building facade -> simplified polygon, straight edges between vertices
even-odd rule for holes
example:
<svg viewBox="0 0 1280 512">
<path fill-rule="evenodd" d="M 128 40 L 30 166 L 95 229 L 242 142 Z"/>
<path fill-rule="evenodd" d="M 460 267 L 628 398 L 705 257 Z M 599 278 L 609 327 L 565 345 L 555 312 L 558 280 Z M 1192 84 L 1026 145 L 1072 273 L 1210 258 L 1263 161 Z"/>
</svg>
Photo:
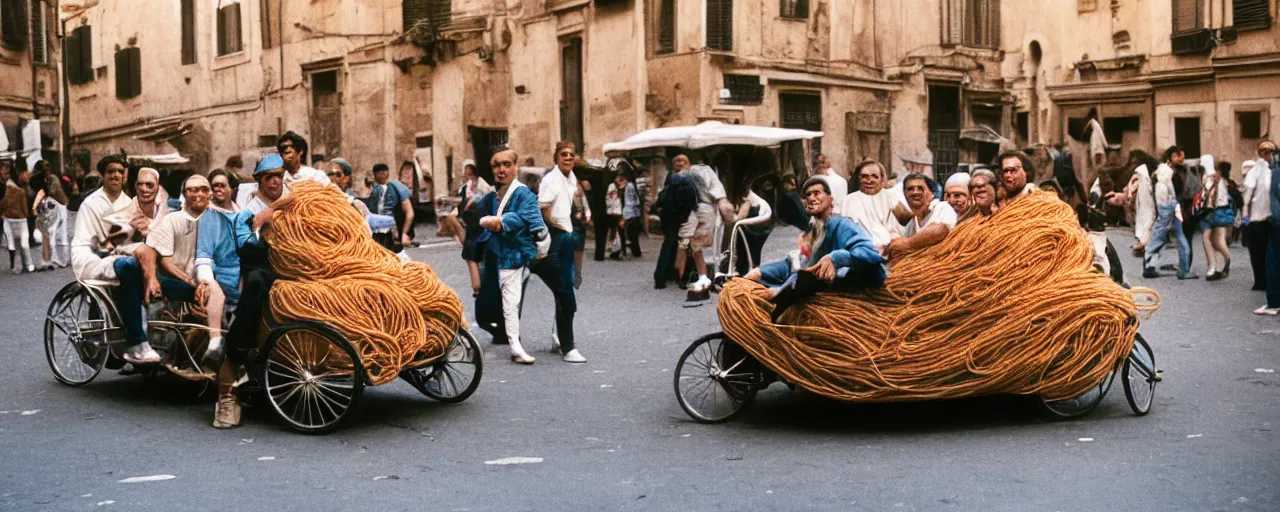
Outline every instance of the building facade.
<svg viewBox="0 0 1280 512">
<path fill-rule="evenodd" d="M 4 133 L 0 140 L 0 158 L 20 160 L 19 168 L 25 168 L 27 159 L 38 150 L 38 157 L 49 161 L 56 166 L 61 165 L 60 146 L 60 92 L 59 71 L 61 56 L 61 47 L 58 35 L 58 19 L 53 3 L 45 0 L 0 0 L 0 129 Z"/>
<path fill-rule="evenodd" d="M 939 177 L 969 164 L 988 163 L 1002 147 L 1071 146 L 1086 113 L 1095 108 L 1117 155 L 1135 147 L 1153 152 L 1174 142 L 1237 162 L 1280 121 L 1280 30 L 1274 22 L 1278 0 L 1081 0 L 1057 2 L 1018 0 L 366 0 L 140 0 L 96 3 L 66 18 L 68 54 L 70 144 L 97 157 L 121 149 L 143 156 L 178 152 L 200 173 L 238 154 L 250 165 L 286 129 L 308 137 L 314 156 L 344 156 L 364 175 L 375 162 L 413 161 L 419 170 L 418 189 L 424 199 L 455 189 L 466 158 L 485 162 L 497 146 L 508 146 L 537 165 L 549 166 L 555 140 L 574 140 L 588 159 L 602 159 L 601 146 L 641 130 L 708 120 L 820 130 L 826 135 L 812 145 L 845 174 L 860 159 L 879 158 L 900 174 L 911 161 L 932 164 Z"/>
</svg>

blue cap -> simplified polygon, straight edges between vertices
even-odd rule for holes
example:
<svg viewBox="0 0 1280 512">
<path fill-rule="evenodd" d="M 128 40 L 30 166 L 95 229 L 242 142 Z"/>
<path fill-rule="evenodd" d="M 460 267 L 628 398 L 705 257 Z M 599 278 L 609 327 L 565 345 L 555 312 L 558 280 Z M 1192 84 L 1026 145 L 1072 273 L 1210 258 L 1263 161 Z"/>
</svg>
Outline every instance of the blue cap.
<svg viewBox="0 0 1280 512">
<path fill-rule="evenodd" d="M 283 159 L 277 154 L 273 153 L 264 156 L 258 163 L 253 174 L 255 176 L 268 171 L 284 168 Z"/>
</svg>

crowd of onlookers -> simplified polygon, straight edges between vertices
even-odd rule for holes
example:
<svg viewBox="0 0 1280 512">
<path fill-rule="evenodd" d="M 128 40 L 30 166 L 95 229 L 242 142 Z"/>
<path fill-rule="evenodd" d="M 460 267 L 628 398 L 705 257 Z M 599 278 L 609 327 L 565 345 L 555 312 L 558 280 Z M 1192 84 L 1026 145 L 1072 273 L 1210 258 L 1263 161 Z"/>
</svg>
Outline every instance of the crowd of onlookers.
<svg viewBox="0 0 1280 512">
<path fill-rule="evenodd" d="M 9 253 L 10 267 L 15 274 L 24 271 L 30 272 L 65 267 L 69 264 L 69 234 L 72 212 L 77 211 L 82 198 L 101 185 L 101 177 L 95 173 L 87 173 L 78 164 L 69 172 L 61 173 L 44 160 L 37 160 L 30 169 L 15 169 L 13 161 L 0 160 L 0 211 L 4 219 L 3 242 Z M 40 253 L 33 255 L 31 249 L 38 244 L 41 248 Z"/>
</svg>

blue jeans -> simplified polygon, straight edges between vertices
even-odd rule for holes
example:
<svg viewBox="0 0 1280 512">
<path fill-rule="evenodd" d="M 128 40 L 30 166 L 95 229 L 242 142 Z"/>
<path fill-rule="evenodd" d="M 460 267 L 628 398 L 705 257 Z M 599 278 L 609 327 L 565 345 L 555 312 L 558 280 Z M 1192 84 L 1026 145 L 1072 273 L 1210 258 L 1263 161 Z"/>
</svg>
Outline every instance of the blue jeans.
<svg viewBox="0 0 1280 512">
<path fill-rule="evenodd" d="M 115 293 L 116 304 L 128 344 L 132 345 L 147 341 L 147 334 L 144 322 L 146 313 L 143 304 L 143 295 L 145 291 L 144 280 L 140 266 L 135 257 L 123 257 L 115 260 L 113 266 L 120 284 Z"/>
<path fill-rule="evenodd" d="M 1168 237 L 1171 233 L 1175 238 L 1179 260 L 1178 275 L 1182 277 L 1189 275 L 1191 262 L 1191 248 L 1182 227 L 1182 222 L 1175 217 L 1176 204 L 1157 205 L 1157 216 L 1144 256 L 1144 269 L 1153 271 L 1157 269 L 1159 252 L 1167 242 Z"/>
</svg>

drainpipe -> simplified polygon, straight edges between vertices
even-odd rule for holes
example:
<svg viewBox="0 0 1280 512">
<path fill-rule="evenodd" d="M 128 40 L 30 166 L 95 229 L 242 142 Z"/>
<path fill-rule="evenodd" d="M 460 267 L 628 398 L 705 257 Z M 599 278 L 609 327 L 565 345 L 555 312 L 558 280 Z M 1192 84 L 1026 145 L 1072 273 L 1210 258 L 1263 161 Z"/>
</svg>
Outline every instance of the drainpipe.
<svg viewBox="0 0 1280 512">
<path fill-rule="evenodd" d="M 60 86 L 61 90 L 60 113 L 61 125 L 59 147 L 63 167 L 64 171 L 69 160 L 68 143 L 70 136 L 69 123 L 70 119 L 69 106 L 69 80 L 66 70 L 67 61 L 66 56 L 66 19 L 60 20 L 61 28 L 62 56 L 60 68 Z M 60 1 L 55 3 L 55 12 L 61 12 Z"/>
</svg>

